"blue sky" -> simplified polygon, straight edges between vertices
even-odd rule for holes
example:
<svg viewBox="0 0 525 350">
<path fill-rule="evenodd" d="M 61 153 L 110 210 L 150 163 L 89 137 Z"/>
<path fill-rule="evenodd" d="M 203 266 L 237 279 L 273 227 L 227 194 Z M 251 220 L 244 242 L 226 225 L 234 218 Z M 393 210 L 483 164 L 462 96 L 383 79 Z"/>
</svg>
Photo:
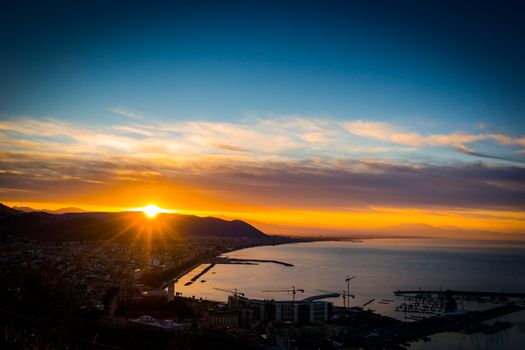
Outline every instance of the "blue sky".
<svg viewBox="0 0 525 350">
<path fill-rule="evenodd" d="M 501 131 L 523 133 L 525 102 L 525 61 L 523 13 L 518 1 L 497 5 L 493 2 L 361 2 L 245 2 L 218 4 L 196 1 L 159 5 L 95 2 L 65 5 L 54 2 L 26 4 L 2 12 L 1 112 L 4 117 L 24 115 L 104 122 L 113 117 L 108 108 L 122 107 L 167 119 L 237 120 L 248 114 L 292 114 L 321 116 L 339 119 L 366 119 L 407 123 L 440 131 L 469 130 L 481 122 Z"/>
</svg>

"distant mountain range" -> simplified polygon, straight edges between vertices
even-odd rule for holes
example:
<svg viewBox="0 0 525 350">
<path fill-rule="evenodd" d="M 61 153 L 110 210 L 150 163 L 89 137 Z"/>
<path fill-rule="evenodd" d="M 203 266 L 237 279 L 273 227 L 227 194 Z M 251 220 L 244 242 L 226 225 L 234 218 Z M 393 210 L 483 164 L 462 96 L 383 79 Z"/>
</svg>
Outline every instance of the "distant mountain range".
<svg viewBox="0 0 525 350">
<path fill-rule="evenodd" d="M 69 213 L 52 213 L 40 211 L 32 211 L 28 212 L 11 208 L 0 203 L 0 233 L 3 237 L 7 234 L 18 235 L 23 234 L 33 239 L 44 240 L 70 241 L 75 240 L 102 240 L 115 238 L 132 239 L 145 235 L 161 238 L 208 237 L 259 238 L 266 236 L 263 232 L 245 222 L 238 220 L 229 221 L 211 217 L 199 217 L 190 215 L 172 214 L 160 214 L 153 220 L 146 219 L 142 212 L 91 212 Z M 68 210 L 77 208 L 64 208 Z"/>
<path fill-rule="evenodd" d="M 427 237 L 440 238 L 486 240 L 522 240 L 525 236 L 525 232 L 519 233 L 500 232 L 476 229 L 468 229 L 452 226 L 434 226 L 423 223 L 404 223 L 396 225 L 380 227 L 362 228 L 355 228 L 351 227 L 343 228 L 287 227 L 274 224 L 269 224 L 262 222 L 253 222 L 267 232 L 275 232 L 279 234 L 287 234 L 296 237 L 304 236 L 325 238 L 330 236 L 337 240 L 344 237 L 361 238 L 391 238 Z"/>
<path fill-rule="evenodd" d="M 386 227 L 380 230 L 376 230 L 377 233 L 399 236 L 411 236 L 430 237 L 449 238 L 472 239 L 498 239 L 502 240 L 509 239 L 507 240 L 521 239 L 522 234 L 498 232 L 483 230 L 469 229 L 465 229 L 453 226 L 449 226 L 437 227 L 422 223 L 415 223 L 413 224 L 402 224 Z"/>
<path fill-rule="evenodd" d="M 15 206 L 11 209 L 13 209 L 24 212 L 43 212 L 53 214 L 77 213 L 89 212 L 88 211 L 83 209 L 74 207 L 70 207 L 62 208 L 54 210 L 42 209 L 35 209 L 28 207 L 21 207 Z"/>
</svg>

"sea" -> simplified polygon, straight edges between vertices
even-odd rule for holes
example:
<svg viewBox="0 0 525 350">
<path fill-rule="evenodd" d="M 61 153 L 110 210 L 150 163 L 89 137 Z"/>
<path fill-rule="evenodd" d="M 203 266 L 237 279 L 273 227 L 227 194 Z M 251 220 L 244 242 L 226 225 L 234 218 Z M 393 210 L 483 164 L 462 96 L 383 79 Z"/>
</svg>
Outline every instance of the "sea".
<svg viewBox="0 0 525 350">
<path fill-rule="evenodd" d="M 364 306 L 381 314 L 408 321 L 406 313 L 394 311 L 401 301 L 393 293 L 397 290 L 450 290 L 525 293 L 525 243 L 517 241 L 483 241 L 428 238 L 390 238 L 353 241 L 326 241 L 255 247 L 231 252 L 224 255 L 233 258 L 277 260 L 295 265 L 291 267 L 273 263 L 260 263 L 256 265 L 218 264 L 190 286 L 183 285 L 208 265 L 202 264 L 181 278 L 175 289 L 184 296 L 220 301 L 226 301 L 231 292 L 239 292 L 250 298 L 284 300 L 292 300 L 292 294 L 286 291 L 294 288 L 305 290 L 296 294 L 296 300 L 329 292 L 341 292 L 348 288 L 345 278 L 356 276 L 350 282 L 350 293 L 356 297 L 350 300 L 350 306 Z M 492 350 L 525 349 L 525 310 L 497 319 L 514 323 L 510 329 L 490 335 L 483 334 L 443 333 L 432 336 L 429 341 L 419 341 L 411 344 L 410 349 L 433 349 Z M 473 302 L 462 305 L 465 310 L 492 306 Z M 342 298 L 326 299 L 337 305 L 343 305 Z"/>
</svg>

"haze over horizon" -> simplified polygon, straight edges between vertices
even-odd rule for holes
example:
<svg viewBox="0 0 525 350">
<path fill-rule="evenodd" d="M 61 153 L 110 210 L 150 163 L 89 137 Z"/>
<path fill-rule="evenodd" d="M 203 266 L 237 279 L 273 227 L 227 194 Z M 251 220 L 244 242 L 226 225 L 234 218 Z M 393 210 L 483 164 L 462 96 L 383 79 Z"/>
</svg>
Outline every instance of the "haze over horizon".
<svg viewBox="0 0 525 350">
<path fill-rule="evenodd" d="M 465 229 L 514 233 L 525 239 L 525 13 L 521 2 L 428 1 L 373 2 L 287 3 L 257 1 L 216 3 L 200 1 L 201 7 L 184 2 L 170 2 L 158 7 L 126 2 L 62 3 L 56 7 L 34 2 L 31 13 L 24 10 L 24 2 L 6 5 L 0 16 L 2 52 L 0 64 L 0 203 L 51 210 L 66 207 L 113 211 L 141 207 L 151 203 L 186 214 L 209 215 L 240 219 L 277 233 L 330 232 L 422 223 L 438 227 L 454 226 Z"/>
</svg>

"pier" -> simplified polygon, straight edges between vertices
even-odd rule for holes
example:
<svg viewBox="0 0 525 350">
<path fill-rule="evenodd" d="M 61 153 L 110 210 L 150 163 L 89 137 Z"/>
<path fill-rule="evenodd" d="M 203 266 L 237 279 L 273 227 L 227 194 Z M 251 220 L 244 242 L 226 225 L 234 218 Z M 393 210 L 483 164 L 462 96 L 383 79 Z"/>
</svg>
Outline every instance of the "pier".
<svg viewBox="0 0 525 350">
<path fill-rule="evenodd" d="M 293 264 L 280 261 L 276 260 L 260 259 L 247 259 L 237 258 L 221 257 L 217 257 L 209 260 L 210 263 L 221 264 L 239 264 L 252 265 L 256 265 L 260 263 L 272 263 L 277 264 L 288 267 L 293 267 L 294 265 Z"/>
</svg>

